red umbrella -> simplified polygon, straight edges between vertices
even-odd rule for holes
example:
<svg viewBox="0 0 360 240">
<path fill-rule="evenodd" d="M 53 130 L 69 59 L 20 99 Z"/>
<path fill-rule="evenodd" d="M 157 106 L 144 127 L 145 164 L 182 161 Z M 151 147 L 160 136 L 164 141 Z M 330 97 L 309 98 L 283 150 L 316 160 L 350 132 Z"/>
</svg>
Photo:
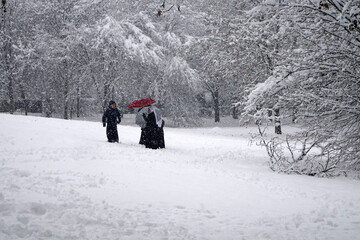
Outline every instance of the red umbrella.
<svg viewBox="0 0 360 240">
<path fill-rule="evenodd" d="M 156 101 L 151 98 L 143 98 L 135 100 L 130 103 L 129 103 L 127 107 L 130 108 L 139 108 L 143 107 L 148 106 L 156 102 Z"/>
</svg>

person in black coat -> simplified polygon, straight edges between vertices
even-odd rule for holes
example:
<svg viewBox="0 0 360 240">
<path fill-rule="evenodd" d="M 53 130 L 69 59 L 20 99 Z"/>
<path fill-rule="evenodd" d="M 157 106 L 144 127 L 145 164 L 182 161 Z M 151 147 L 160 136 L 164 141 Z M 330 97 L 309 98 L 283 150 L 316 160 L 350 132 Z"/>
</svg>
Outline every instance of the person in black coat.
<svg viewBox="0 0 360 240">
<path fill-rule="evenodd" d="M 145 145 L 145 139 L 146 135 L 145 134 L 146 122 L 143 117 L 143 115 L 144 113 L 146 118 L 147 110 L 144 106 L 137 111 L 135 119 L 135 123 L 140 126 L 141 130 L 141 132 L 139 144 L 144 145 Z"/>
<path fill-rule="evenodd" d="M 147 148 L 157 149 L 160 148 L 165 148 L 164 133 L 163 129 L 164 125 L 164 119 L 163 121 L 160 115 L 160 112 L 157 113 L 154 107 L 150 106 L 148 110 L 148 115 L 144 114 L 143 113 L 143 117 L 146 122 L 146 126 L 144 130 L 145 138 L 144 136 L 145 142 L 146 149 Z"/>
<path fill-rule="evenodd" d="M 118 132 L 117 130 L 117 126 L 121 121 L 121 116 L 120 111 L 116 108 L 116 104 L 114 101 L 110 101 L 108 109 L 104 112 L 102 119 L 103 125 L 103 127 L 106 127 L 106 133 L 108 141 L 109 142 L 119 142 Z"/>
<path fill-rule="evenodd" d="M 157 128 L 158 134 L 159 148 L 165 148 L 164 130 L 163 130 L 165 125 L 165 121 L 163 119 L 161 122 L 161 126 Z"/>
</svg>

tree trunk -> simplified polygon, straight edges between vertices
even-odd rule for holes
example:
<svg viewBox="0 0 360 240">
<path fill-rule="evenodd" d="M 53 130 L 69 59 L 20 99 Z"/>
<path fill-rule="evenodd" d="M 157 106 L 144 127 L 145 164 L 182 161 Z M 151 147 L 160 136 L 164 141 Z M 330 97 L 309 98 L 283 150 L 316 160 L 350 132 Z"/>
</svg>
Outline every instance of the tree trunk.
<svg viewBox="0 0 360 240">
<path fill-rule="evenodd" d="M 28 108 L 29 102 L 26 98 L 26 96 L 23 84 L 21 82 L 19 85 L 20 89 L 20 92 L 21 98 L 23 102 L 23 104 L 25 115 L 28 115 Z"/>
<path fill-rule="evenodd" d="M 292 116 L 292 122 L 295 123 L 297 122 L 297 117 L 298 109 L 296 107 L 293 109 Z"/>
<path fill-rule="evenodd" d="M 114 86 L 112 86 L 111 91 L 111 100 L 114 100 L 114 102 L 116 98 L 117 100 L 115 90 Z"/>
<path fill-rule="evenodd" d="M 48 118 L 52 117 L 53 110 L 52 101 L 51 97 L 48 96 L 47 95 L 43 101 L 43 105 L 42 103 L 43 108 L 42 112 L 46 114 L 44 115 Z"/>
<path fill-rule="evenodd" d="M 278 108 L 274 108 L 274 117 L 275 129 L 275 133 L 278 134 L 282 134 L 281 126 L 280 115 L 280 109 Z"/>
<path fill-rule="evenodd" d="M 215 122 L 220 122 L 220 114 L 219 97 L 219 92 L 217 88 L 213 93 L 214 108 L 215 116 Z"/>
<path fill-rule="evenodd" d="M 107 107 L 109 100 L 110 85 L 107 80 L 105 80 L 104 85 L 103 100 L 103 110 L 105 111 Z"/>
<path fill-rule="evenodd" d="M 68 113 L 69 107 L 69 100 L 68 102 L 69 94 L 69 84 L 67 76 L 65 76 L 64 91 L 64 119 L 69 119 Z"/>
<path fill-rule="evenodd" d="M 7 77 L 9 82 L 8 83 L 8 88 L 9 104 L 10 104 L 9 107 L 9 113 L 12 114 L 14 113 L 15 109 L 14 94 L 13 83 L 13 79 L 10 72 L 8 71 L 6 71 Z"/>
<path fill-rule="evenodd" d="M 80 116 L 80 106 L 81 108 L 80 104 L 81 98 L 80 86 L 77 87 L 77 91 L 76 106 L 76 115 L 78 119 Z"/>
<path fill-rule="evenodd" d="M 238 119 L 238 109 L 235 105 L 234 103 L 231 110 L 232 110 L 232 115 L 233 119 Z"/>
<path fill-rule="evenodd" d="M 64 109 L 63 118 L 65 119 L 69 119 L 69 77 L 70 77 L 67 71 L 68 71 L 68 64 L 67 60 L 64 60 L 63 63 L 64 68 L 63 71 L 65 73 L 62 77 L 64 81 L 63 91 L 64 101 Z"/>
<path fill-rule="evenodd" d="M 73 114 L 75 109 L 73 101 L 71 101 L 70 105 L 69 103 L 70 107 L 70 119 L 73 119 Z"/>
<path fill-rule="evenodd" d="M 10 23 L 8 23 L 6 17 L 5 13 L 4 11 L 4 16 L 2 21 L 4 22 L 5 41 L 4 46 L 4 57 L 5 77 L 7 78 L 8 82 L 8 89 L 9 105 L 10 103 L 9 109 L 9 113 L 13 114 L 15 110 L 14 93 L 14 85 L 12 73 L 12 44 L 11 34 Z"/>
</svg>

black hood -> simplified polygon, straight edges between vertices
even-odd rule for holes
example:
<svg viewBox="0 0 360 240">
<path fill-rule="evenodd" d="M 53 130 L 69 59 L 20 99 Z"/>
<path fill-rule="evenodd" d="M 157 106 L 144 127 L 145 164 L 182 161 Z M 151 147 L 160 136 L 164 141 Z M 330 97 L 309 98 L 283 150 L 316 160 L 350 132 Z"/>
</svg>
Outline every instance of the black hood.
<svg viewBox="0 0 360 240">
<path fill-rule="evenodd" d="M 115 101 L 111 100 L 109 103 L 109 107 L 111 108 L 111 105 L 115 104 L 116 105 Z"/>
</svg>

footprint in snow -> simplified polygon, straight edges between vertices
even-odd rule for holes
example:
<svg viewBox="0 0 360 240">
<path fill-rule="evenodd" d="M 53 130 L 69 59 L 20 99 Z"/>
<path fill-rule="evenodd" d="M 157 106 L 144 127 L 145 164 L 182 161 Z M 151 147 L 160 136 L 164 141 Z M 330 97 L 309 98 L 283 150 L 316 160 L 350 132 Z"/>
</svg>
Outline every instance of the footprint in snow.
<svg viewBox="0 0 360 240">
<path fill-rule="evenodd" d="M 44 206 L 44 205 L 37 203 L 31 203 L 31 205 L 30 209 L 33 214 L 38 215 L 42 215 L 46 214 L 47 211 L 45 207 Z"/>
<path fill-rule="evenodd" d="M 175 208 L 180 209 L 186 209 L 186 207 L 185 206 L 177 205 L 176 204 Z"/>
<path fill-rule="evenodd" d="M 134 231 L 130 229 L 128 229 L 128 231 L 127 229 L 125 233 L 123 233 L 127 236 L 130 236 L 134 234 Z"/>
</svg>

